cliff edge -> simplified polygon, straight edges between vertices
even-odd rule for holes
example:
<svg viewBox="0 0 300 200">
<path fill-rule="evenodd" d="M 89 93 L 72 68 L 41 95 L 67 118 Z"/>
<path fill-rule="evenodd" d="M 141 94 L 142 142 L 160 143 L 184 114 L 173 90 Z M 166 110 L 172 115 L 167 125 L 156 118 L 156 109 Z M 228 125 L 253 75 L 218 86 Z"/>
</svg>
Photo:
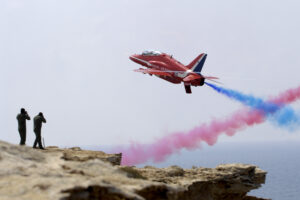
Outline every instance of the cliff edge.
<svg viewBox="0 0 300 200">
<path fill-rule="evenodd" d="M 23 199 L 38 200 L 43 199 L 56 200 L 94 200 L 98 199 L 109 200 L 225 200 L 254 200 L 259 198 L 246 196 L 249 191 L 258 188 L 265 182 L 266 172 L 253 165 L 235 164 L 220 165 L 215 168 L 201 168 L 183 169 L 177 166 L 173 166 L 166 168 L 157 168 L 149 166 L 142 168 L 123 166 L 119 166 L 121 159 L 121 154 L 106 154 L 99 151 L 86 151 L 79 148 L 61 149 L 54 147 L 49 147 L 44 151 L 33 149 L 30 147 L 14 145 L 0 141 L 0 196 L 2 200 L 16 200 Z"/>
</svg>

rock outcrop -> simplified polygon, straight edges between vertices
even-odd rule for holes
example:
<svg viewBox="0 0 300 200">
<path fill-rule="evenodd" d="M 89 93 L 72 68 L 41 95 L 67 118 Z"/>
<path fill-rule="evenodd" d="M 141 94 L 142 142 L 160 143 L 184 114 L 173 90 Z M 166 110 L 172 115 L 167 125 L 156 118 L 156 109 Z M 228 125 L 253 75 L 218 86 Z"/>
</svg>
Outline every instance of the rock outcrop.
<svg viewBox="0 0 300 200">
<path fill-rule="evenodd" d="M 116 154 L 105 154 L 104 152 L 86 151 L 79 148 L 63 149 L 53 147 L 43 151 L 21 146 L 13 145 L 0 141 L 0 200 L 16 200 L 23 199 L 38 200 L 43 199 L 56 200 L 92 200 L 100 199 L 109 200 L 218 200 L 254 200 L 259 198 L 245 196 L 250 190 L 258 188 L 264 183 L 265 179 L 266 173 L 255 166 L 240 164 L 220 165 L 213 169 L 209 168 L 203 168 L 183 169 L 177 166 L 173 166 L 161 169 L 149 166 L 142 168 L 123 166 L 118 166 L 122 155 Z"/>
<path fill-rule="evenodd" d="M 95 151 L 83 150 L 79 147 L 77 147 L 61 149 L 55 146 L 48 146 L 44 152 L 44 153 L 51 152 L 59 152 L 63 153 L 62 159 L 69 161 L 77 161 L 84 162 L 89 160 L 98 159 L 102 160 L 102 161 L 111 163 L 113 165 L 120 165 L 121 163 L 121 158 L 122 154 L 108 154 L 101 151 Z"/>
</svg>

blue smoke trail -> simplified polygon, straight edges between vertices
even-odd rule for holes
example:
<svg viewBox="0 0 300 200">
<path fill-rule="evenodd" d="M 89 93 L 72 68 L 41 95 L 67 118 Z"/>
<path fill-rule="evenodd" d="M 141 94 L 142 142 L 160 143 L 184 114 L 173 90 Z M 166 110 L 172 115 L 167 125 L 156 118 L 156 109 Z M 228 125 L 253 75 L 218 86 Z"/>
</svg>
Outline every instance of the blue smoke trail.
<svg viewBox="0 0 300 200">
<path fill-rule="evenodd" d="M 245 105 L 251 107 L 249 108 L 255 109 L 261 111 L 274 122 L 278 125 L 280 126 L 289 128 L 289 130 L 294 130 L 295 126 L 299 126 L 300 124 L 300 117 L 291 107 L 280 104 L 270 103 L 272 102 L 267 102 L 260 98 L 255 97 L 251 95 L 247 95 L 237 91 L 220 87 L 213 84 L 209 83 L 206 82 L 205 84 L 212 88 L 219 93 L 220 93 L 230 98 L 238 101 Z"/>
</svg>

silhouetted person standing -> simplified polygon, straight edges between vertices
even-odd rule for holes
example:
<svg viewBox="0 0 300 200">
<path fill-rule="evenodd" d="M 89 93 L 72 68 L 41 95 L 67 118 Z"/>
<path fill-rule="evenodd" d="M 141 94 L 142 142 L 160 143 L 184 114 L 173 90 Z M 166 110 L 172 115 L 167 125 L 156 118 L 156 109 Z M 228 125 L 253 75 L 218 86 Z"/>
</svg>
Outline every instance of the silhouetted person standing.
<svg viewBox="0 0 300 200">
<path fill-rule="evenodd" d="M 26 141 L 26 120 L 30 120 L 30 118 L 27 112 L 24 108 L 21 108 L 20 113 L 21 114 L 18 114 L 16 118 L 18 122 L 18 129 L 20 136 L 20 145 L 25 145 Z"/>
<path fill-rule="evenodd" d="M 43 113 L 40 112 L 36 117 L 35 115 L 33 122 L 34 120 L 34 132 L 36 136 L 35 142 L 34 143 L 33 148 L 36 148 L 37 143 L 38 144 L 40 149 L 44 149 L 41 141 L 41 133 L 42 123 L 46 123 L 46 119 L 44 118 Z"/>
</svg>

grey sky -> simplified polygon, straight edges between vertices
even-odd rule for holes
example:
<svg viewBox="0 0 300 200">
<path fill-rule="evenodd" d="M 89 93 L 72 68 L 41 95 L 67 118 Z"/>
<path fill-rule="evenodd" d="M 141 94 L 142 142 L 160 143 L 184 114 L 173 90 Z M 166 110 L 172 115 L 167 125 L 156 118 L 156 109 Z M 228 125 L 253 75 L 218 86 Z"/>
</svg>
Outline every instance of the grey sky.
<svg viewBox="0 0 300 200">
<path fill-rule="evenodd" d="M 42 129 L 47 145 L 102 145 L 125 144 L 131 141 L 150 142 L 169 132 L 177 130 L 188 130 L 201 123 L 208 122 L 213 118 L 222 118 L 240 108 L 240 104 L 229 100 L 206 87 L 192 89 L 194 94 L 186 95 L 182 85 L 173 85 L 160 79 L 133 72 L 139 66 L 129 60 L 127 56 L 148 49 L 154 49 L 173 54 L 176 59 L 187 64 L 199 54 L 203 52 L 208 53 L 208 58 L 203 70 L 203 74 L 221 77 L 224 86 L 267 98 L 289 88 L 299 86 L 300 60 L 300 24 L 299 1 L 248 0 L 206 1 L 195 0 L 191 1 L 159 0 L 146 1 L 136 0 L 111 1 L 97 0 L 42 0 L 1 0 L 0 5 L 0 86 L 2 93 L 0 120 L 1 120 L 1 140 L 18 143 L 17 123 L 15 117 L 21 107 L 25 107 L 32 117 L 42 110 L 48 122 Z M 221 136 L 220 141 L 261 140 L 281 140 L 300 139 L 300 131 L 291 133 L 266 123 L 243 131 L 231 138 Z M 28 144 L 33 143 L 32 120 L 28 125 Z M 300 108 L 296 102 L 294 108 Z"/>
</svg>

